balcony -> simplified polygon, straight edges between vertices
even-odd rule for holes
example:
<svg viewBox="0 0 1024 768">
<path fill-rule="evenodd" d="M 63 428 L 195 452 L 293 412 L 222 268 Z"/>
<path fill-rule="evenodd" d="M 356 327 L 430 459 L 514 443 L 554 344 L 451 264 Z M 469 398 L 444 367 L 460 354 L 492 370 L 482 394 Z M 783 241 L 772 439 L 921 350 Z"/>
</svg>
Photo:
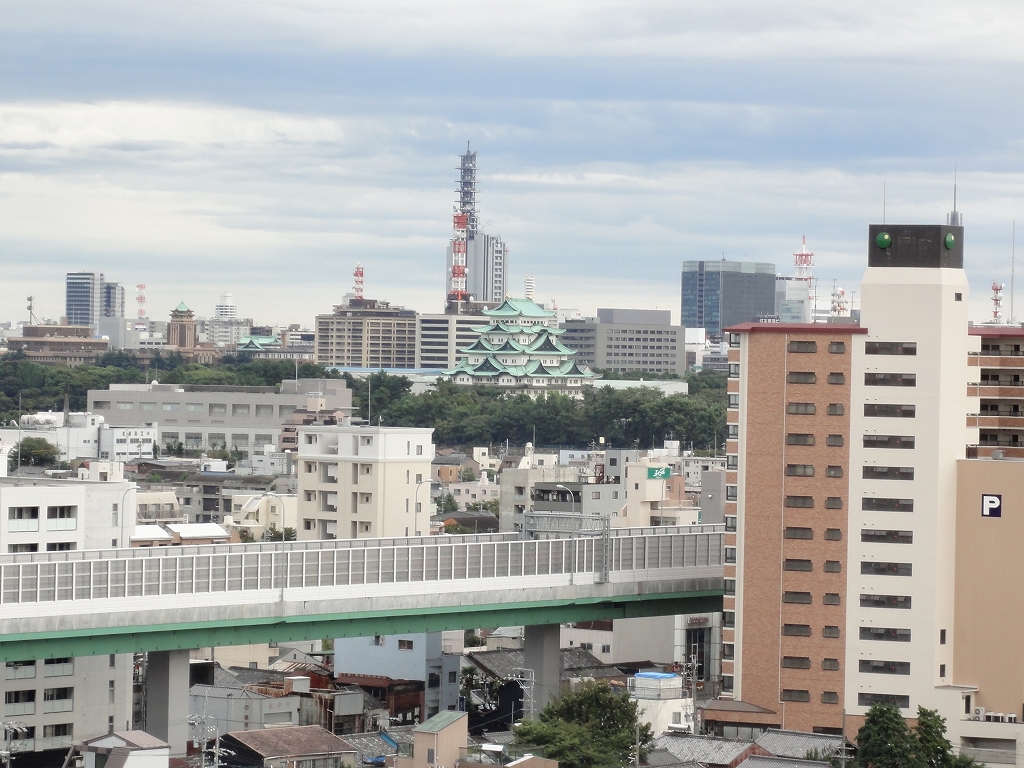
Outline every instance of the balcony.
<svg viewBox="0 0 1024 768">
<path fill-rule="evenodd" d="M 982 445 L 968 445 L 966 448 L 966 458 L 971 459 L 984 459 L 991 458 L 994 451 L 998 450 L 1002 452 L 1002 457 L 1012 459 L 1024 459 L 1024 443 L 1020 443 L 1018 447 L 1003 447 L 994 444 L 986 443 Z"/>
<path fill-rule="evenodd" d="M 1010 411 L 998 412 L 990 412 L 971 414 L 967 414 L 967 427 L 999 428 L 1024 430 L 1024 412 L 1014 412 Z"/>
<path fill-rule="evenodd" d="M 67 750 L 73 745 L 73 736 L 69 735 L 65 736 L 37 737 L 34 739 L 37 751 L 56 749 Z"/>
<path fill-rule="evenodd" d="M 968 396 L 994 399 L 1007 398 L 1024 398 L 1024 381 L 1016 381 L 1010 380 L 994 381 L 987 381 L 973 382 L 968 384 Z"/>
</svg>

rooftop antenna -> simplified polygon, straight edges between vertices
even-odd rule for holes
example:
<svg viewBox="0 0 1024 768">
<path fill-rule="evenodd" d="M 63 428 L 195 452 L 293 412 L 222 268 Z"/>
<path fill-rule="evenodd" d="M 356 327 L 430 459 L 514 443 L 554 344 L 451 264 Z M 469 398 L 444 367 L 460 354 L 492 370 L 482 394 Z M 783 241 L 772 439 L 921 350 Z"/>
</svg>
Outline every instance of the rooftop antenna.
<svg viewBox="0 0 1024 768">
<path fill-rule="evenodd" d="M 1010 322 L 1012 325 L 1015 321 L 1014 310 L 1014 287 L 1015 265 L 1015 220 L 1013 220 L 1012 227 L 1011 254 L 1011 279 L 1010 302 Z"/>
<path fill-rule="evenodd" d="M 958 226 L 962 226 L 962 214 L 957 209 L 957 173 L 956 162 L 954 168 L 954 186 L 953 209 L 947 216 L 947 225 Z"/>
<path fill-rule="evenodd" d="M 37 322 L 34 313 L 34 297 L 30 295 L 27 299 L 27 307 L 29 314 L 29 325 L 33 325 Z"/>
</svg>

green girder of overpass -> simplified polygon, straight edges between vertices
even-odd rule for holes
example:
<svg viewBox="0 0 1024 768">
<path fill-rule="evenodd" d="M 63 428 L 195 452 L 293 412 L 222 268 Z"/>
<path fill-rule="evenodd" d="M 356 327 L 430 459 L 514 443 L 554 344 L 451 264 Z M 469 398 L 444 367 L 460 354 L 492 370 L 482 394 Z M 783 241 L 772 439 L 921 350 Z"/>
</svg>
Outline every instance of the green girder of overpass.
<svg viewBox="0 0 1024 768">
<path fill-rule="evenodd" d="M 386 610 L 333 614 L 316 614 L 281 617 L 85 629 L 57 632 L 9 633 L 0 636 L 0 661 L 9 661 L 213 647 L 288 641 L 429 632 L 515 625 L 536 625 L 722 611 L 723 590 L 642 594 L 543 601 L 417 609 Z"/>
</svg>

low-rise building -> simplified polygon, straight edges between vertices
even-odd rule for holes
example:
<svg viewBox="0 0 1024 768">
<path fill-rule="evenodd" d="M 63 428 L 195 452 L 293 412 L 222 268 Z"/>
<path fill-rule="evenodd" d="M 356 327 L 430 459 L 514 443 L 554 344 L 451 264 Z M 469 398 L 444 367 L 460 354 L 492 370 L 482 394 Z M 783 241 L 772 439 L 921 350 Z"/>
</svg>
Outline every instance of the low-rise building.
<svg viewBox="0 0 1024 768">
<path fill-rule="evenodd" d="M 27 325 L 22 327 L 22 337 L 7 337 L 7 349 L 11 352 L 22 352 L 31 362 L 68 367 L 84 364 L 95 364 L 100 357 L 109 350 L 110 345 L 107 339 L 95 336 L 91 326 L 61 325 Z"/>
<path fill-rule="evenodd" d="M 649 372 L 685 374 L 686 359 L 683 347 L 683 328 L 671 324 L 671 312 L 666 310 L 621 309 L 599 308 L 597 317 L 565 322 L 560 327 L 565 330 L 564 343 L 577 351 L 577 360 L 591 368 L 621 372 Z"/>
<path fill-rule="evenodd" d="M 128 768 L 167 768 L 169 761 L 170 746 L 165 742 L 141 730 L 122 730 L 89 739 L 80 744 L 76 744 L 75 751 L 80 757 L 82 768 L 102 768 L 106 765 Z"/>
<path fill-rule="evenodd" d="M 640 672 L 627 681 L 629 697 L 637 703 L 639 719 L 651 726 L 653 734 L 661 734 L 674 728 L 687 729 L 694 734 L 694 701 L 692 691 L 688 690 L 682 677 L 673 673 L 657 672 Z"/>
<path fill-rule="evenodd" d="M 220 744 L 229 754 L 220 758 L 221 764 L 229 768 L 252 768 L 257 765 L 266 768 L 302 768 L 309 765 L 315 765 L 319 768 L 339 768 L 356 765 L 356 750 L 352 745 L 320 726 L 280 727 L 246 731 L 233 731 L 223 735 Z"/>
</svg>

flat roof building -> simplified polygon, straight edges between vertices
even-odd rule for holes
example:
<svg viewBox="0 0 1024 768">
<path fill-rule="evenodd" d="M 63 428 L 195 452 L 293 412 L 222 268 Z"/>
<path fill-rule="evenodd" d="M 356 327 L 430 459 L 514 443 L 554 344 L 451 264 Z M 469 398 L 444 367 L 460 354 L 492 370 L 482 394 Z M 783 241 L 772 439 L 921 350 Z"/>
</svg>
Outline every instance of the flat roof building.
<svg viewBox="0 0 1024 768">
<path fill-rule="evenodd" d="M 600 308 L 596 317 L 569 321 L 559 324 L 565 331 L 561 341 L 577 352 L 576 360 L 590 367 L 615 372 L 652 372 L 685 374 L 686 366 L 682 327 L 671 325 L 671 311 L 655 310 Z"/>
<path fill-rule="evenodd" d="M 704 328 L 712 338 L 721 338 L 724 328 L 746 322 L 754 322 L 764 317 L 774 317 L 776 284 L 775 264 L 767 263 L 727 261 L 723 259 L 719 261 L 683 261 L 681 280 L 681 325 L 687 328 Z"/>
</svg>

